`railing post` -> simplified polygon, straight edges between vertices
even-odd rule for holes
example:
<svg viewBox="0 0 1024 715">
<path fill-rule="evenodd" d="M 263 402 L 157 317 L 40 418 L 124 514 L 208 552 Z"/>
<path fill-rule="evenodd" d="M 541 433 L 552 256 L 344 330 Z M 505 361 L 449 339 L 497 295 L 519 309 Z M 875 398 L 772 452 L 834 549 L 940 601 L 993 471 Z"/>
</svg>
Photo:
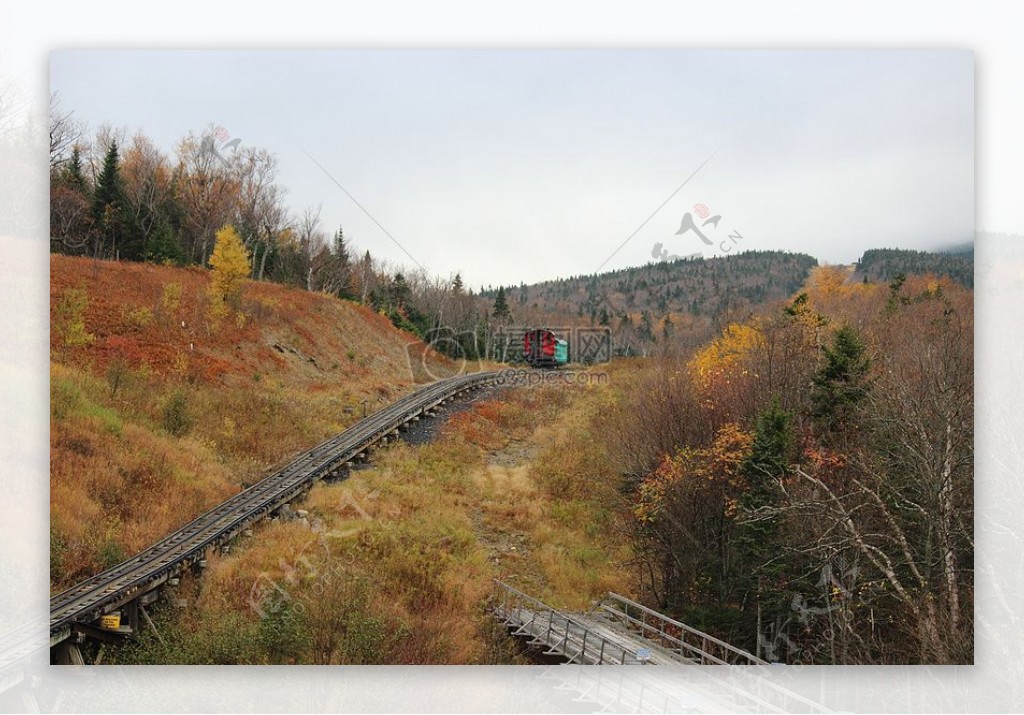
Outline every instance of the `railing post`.
<svg viewBox="0 0 1024 715">
<path fill-rule="evenodd" d="M 585 664 L 585 659 L 586 647 L 588 632 L 586 629 L 584 631 L 582 645 L 580 653 L 580 665 Z"/>
<path fill-rule="evenodd" d="M 604 651 L 605 649 L 606 641 L 603 637 L 601 640 L 601 644 L 598 661 L 599 665 L 603 664 Z"/>
</svg>

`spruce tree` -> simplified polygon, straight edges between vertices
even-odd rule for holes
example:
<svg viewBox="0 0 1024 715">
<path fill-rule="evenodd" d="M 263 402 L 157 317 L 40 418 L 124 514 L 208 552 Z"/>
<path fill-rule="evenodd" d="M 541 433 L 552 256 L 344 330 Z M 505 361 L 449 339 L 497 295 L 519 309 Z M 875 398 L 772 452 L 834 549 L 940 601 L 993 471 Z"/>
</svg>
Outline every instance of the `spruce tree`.
<svg viewBox="0 0 1024 715">
<path fill-rule="evenodd" d="M 347 243 L 341 226 L 335 234 L 331 251 L 332 271 L 335 275 L 338 284 L 337 295 L 344 298 L 354 298 L 350 291 L 352 272 L 352 266 Z"/>
<path fill-rule="evenodd" d="M 63 180 L 68 186 L 77 190 L 84 194 L 88 194 L 88 186 L 82 169 L 81 154 L 79 147 L 76 145 L 72 150 L 71 157 L 63 171 Z"/>
<path fill-rule="evenodd" d="M 793 451 L 794 439 L 791 421 L 791 413 L 782 409 L 777 399 L 773 399 L 769 407 L 760 413 L 757 419 L 751 453 L 742 465 L 742 472 L 747 482 L 750 505 L 755 508 L 770 503 L 773 499 L 774 490 L 770 484 L 786 474 Z"/>
<path fill-rule="evenodd" d="M 776 398 L 757 418 L 751 452 L 741 465 L 740 471 L 745 483 L 740 499 L 743 516 L 737 530 L 737 565 L 746 595 L 743 600 L 746 626 L 754 637 L 747 642 L 759 650 L 757 636 L 764 635 L 779 617 L 784 617 L 788 608 L 788 596 L 782 585 L 783 564 L 778 533 L 779 518 L 762 510 L 778 505 L 780 492 L 777 483 L 788 473 L 795 444 L 790 412 L 782 409 Z"/>
<path fill-rule="evenodd" d="M 119 155 L 116 141 L 112 141 L 105 156 L 103 166 L 97 181 L 93 196 L 92 213 L 93 222 L 100 232 L 102 242 L 98 248 L 99 253 L 105 252 L 105 244 L 109 241 L 109 253 L 116 256 L 122 239 L 125 233 L 125 213 L 123 209 L 123 185 L 119 168 Z"/>
<path fill-rule="evenodd" d="M 155 263 L 165 263 L 169 262 L 179 264 L 183 263 L 184 258 L 178 238 L 168 221 L 162 219 L 154 230 L 146 250 L 145 259 Z"/>
<path fill-rule="evenodd" d="M 495 300 L 493 310 L 493 317 L 500 319 L 508 319 L 511 315 L 507 301 L 504 287 L 500 285 Z"/>
<path fill-rule="evenodd" d="M 825 361 L 812 380 L 812 416 L 827 437 L 833 437 L 847 425 L 855 409 L 868 393 L 868 375 L 870 364 L 865 345 L 855 330 L 848 323 L 838 330 L 831 345 L 824 347 Z"/>
<path fill-rule="evenodd" d="M 394 278 L 391 286 L 390 295 L 393 307 L 400 310 L 404 309 L 411 295 L 411 290 L 402 273 L 397 273 Z"/>
<path fill-rule="evenodd" d="M 344 238 L 343 228 L 339 226 L 334 238 L 334 243 L 332 248 L 332 252 L 335 257 L 344 268 L 348 269 L 351 262 L 345 237 Z"/>
</svg>

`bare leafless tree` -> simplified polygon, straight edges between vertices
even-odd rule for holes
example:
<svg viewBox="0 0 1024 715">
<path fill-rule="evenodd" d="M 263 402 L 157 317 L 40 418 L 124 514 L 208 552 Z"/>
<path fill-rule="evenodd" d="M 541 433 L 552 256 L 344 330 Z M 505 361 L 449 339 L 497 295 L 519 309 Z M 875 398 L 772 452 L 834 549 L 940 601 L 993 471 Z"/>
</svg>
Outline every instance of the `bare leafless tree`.
<svg viewBox="0 0 1024 715">
<path fill-rule="evenodd" d="M 235 222 L 247 247 L 254 258 L 253 275 L 258 280 L 264 279 L 269 258 L 278 250 L 278 243 L 283 231 L 289 224 L 288 213 L 284 203 L 286 190 L 275 182 L 278 166 L 276 156 L 267 150 L 253 147 L 242 147 L 229 154 L 231 171 L 235 178 L 238 193 L 237 197 Z"/>
<path fill-rule="evenodd" d="M 237 192 L 237 178 L 219 155 L 210 149 L 211 131 L 202 136 L 191 133 L 179 142 L 177 149 L 178 164 L 176 169 L 175 184 L 178 198 L 184 210 L 185 243 L 190 260 L 205 266 L 211 250 L 215 231 L 232 220 Z"/>
<path fill-rule="evenodd" d="M 121 168 L 124 196 L 129 219 L 141 232 L 144 245 L 148 242 L 172 194 L 171 181 L 171 169 L 168 160 L 149 138 L 140 133 L 134 136 L 122 155 Z"/>
<path fill-rule="evenodd" d="M 321 220 L 322 204 L 315 207 L 307 207 L 298 220 L 296 227 L 296 236 L 301 256 L 303 260 L 303 269 L 306 290 L 312 291 L 317 289 L 317 268 L 323 268 L 322 264 L 318 264 L 317 257 L 322 255 L 327 248 L 326 239 L 321 226 Z"/>
<path fill-rule="evenodd" d="M 73 111 L 61 108 L 57 92 L 51 92 L 49 108 L 49 145 L 50 167 L 52 171 L 60 167 L 69 158 L 72 147 L 81 139 L 83 132 L 83 125 L 73 117 Z M 2 118 L 5 107 L 5 94 L 0 94 L 0 118 Z M 3 125 L 0 121 L 0 130 Z"/>
<path fill-rule="evenodd" d="M 71 253 L 80 253 L 86 251 L 89 238 L 89 228 L 91 224 L 91 205 L 85 194 L 59 181 L 51 186 L 50 199 L 50 231 L 51 241 L 56 241 L 61 251 Z"/>
</svg>

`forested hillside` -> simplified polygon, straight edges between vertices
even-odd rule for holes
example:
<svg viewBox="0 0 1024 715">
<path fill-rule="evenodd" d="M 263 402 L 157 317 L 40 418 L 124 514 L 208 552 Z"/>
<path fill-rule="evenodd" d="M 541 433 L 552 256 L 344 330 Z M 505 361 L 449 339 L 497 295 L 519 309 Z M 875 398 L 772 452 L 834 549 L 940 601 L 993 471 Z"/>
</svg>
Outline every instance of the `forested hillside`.
<svg viewBox="0 0 1024 715">
<path fill-rule="evenodd" d="M 949 277 L 968 288 L 974 288 L 974 268 L 973 251 L 950 253 L 928 252 L 888 248 L 866 250 L 857 265 L 859 274 L 870 281 L 887 282 L 899 275 L 930 274 Z"/>
<path fill-rule="evenodd" d="M 805 288 L 789 303 L 726 326 L 715 340 L 691 354 L 644 361 L 614 385 L 620 403 L 602 414 L 594 430 L 610 439 L 610 460 L 621 468 L 632 505 L 635 565 L 647 603 L 766 658 L 789 663 L 971 663 L 973 659 L 973 292 L 946 278 L 913 276 L 887 284 L 852 281 L 845 270 L 818 268 Z"/>
<path fill-rule="evenodd" d="M 729 256 L 706 259 L 664 261 L 607 273 L 573 277 L 513 288 L 504 288 L 513 321 L 521 324 L 592 325 L 609 326 L 619 354 L 649 354 L 659 346 L 696 345 L 708 338 L 720 322 L 743 314 L 764 303 L 787 298 L 803 284 L 817 260 L 811 256 L 778 251 L 750 251 Z M 483 297 L 496 297 L 496 291 L 484 291 Z"/>
<path fill-rule="evenodd" d="M 818 263 L 813 256 L 776 251 L 753 251 L 706 259 L 663 261 L 607 273 L 571 277 L 539 283 L 473 290 L 463 275 L 435 276 L 388 265 L 367 253 L 355 251 L 340 227 L 330 232 L 321 224 L 319 206 L 297 210 L 287 205 L 287 189 L 277 181 L 278 162 L 272 151 L 252 146 L 227 147 L 215 127 L 183 137 L 169 154 L 160 149 L 149 137 L 103 126 L 90 137 L 55 103 L 51 115 L 51 248 L 55 253 L 186 266 L 208 266 L 218 229 L 232 225 L 249 256 L 249 277 L 351 299 L 387 316 L 394 325 L 432 342 L 454 357 L 492 357 L 497 353 L 498 334 L 523 325 L 608 327 L 616 355 L 649 355 L 678 348 L 693 348 L 711 338 L 722 326 L 772 302 L 789 298 Z M 885 283 L 900 274 L 944 274 L 969 287 L 973 285 L 972 256 L 883 249 L 865 251 L 854 278 Z"/>
</svg>

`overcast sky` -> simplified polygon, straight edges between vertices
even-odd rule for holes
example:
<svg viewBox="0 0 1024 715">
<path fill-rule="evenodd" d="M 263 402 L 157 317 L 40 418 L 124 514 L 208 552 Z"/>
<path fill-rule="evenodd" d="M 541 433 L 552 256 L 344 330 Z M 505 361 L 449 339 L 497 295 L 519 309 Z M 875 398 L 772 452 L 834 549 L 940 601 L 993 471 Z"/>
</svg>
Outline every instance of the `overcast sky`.
<svg viewBox="0 0 1024 715">
<path fill-rule="evenodd" d="M 851 263 L 868 247 L 932 248 L 971 240 L 974 229 L 974 55 L 964 51 L 347 51 L 335 52 L 59 51 L 51 57 L 51 80 L 63 106 L 94 129 L 104 122 L 144 132 L 169 152 L 184 134 L 217 124 L 242 143 L 275 151 L 292 210 L 322 204 L 326 230 L 342 225 L 351 242 L 377 256 L 446 276 L 459 270 L 471 287 L 534 281 L 646 263 L 657 243 L 670 255 L 775 249 L 807 252 L 826 262 Z M 685 214 L 699 204 L 722 219 L 701 229 L 714 245 L 706 247 L 694 233 L 675 235 Z M 613 257 L 613 253 L 710 155 L 714 156 Z M 319 162 L 410 255 L 412 259 L 316 166 Z"/>
</svg>

